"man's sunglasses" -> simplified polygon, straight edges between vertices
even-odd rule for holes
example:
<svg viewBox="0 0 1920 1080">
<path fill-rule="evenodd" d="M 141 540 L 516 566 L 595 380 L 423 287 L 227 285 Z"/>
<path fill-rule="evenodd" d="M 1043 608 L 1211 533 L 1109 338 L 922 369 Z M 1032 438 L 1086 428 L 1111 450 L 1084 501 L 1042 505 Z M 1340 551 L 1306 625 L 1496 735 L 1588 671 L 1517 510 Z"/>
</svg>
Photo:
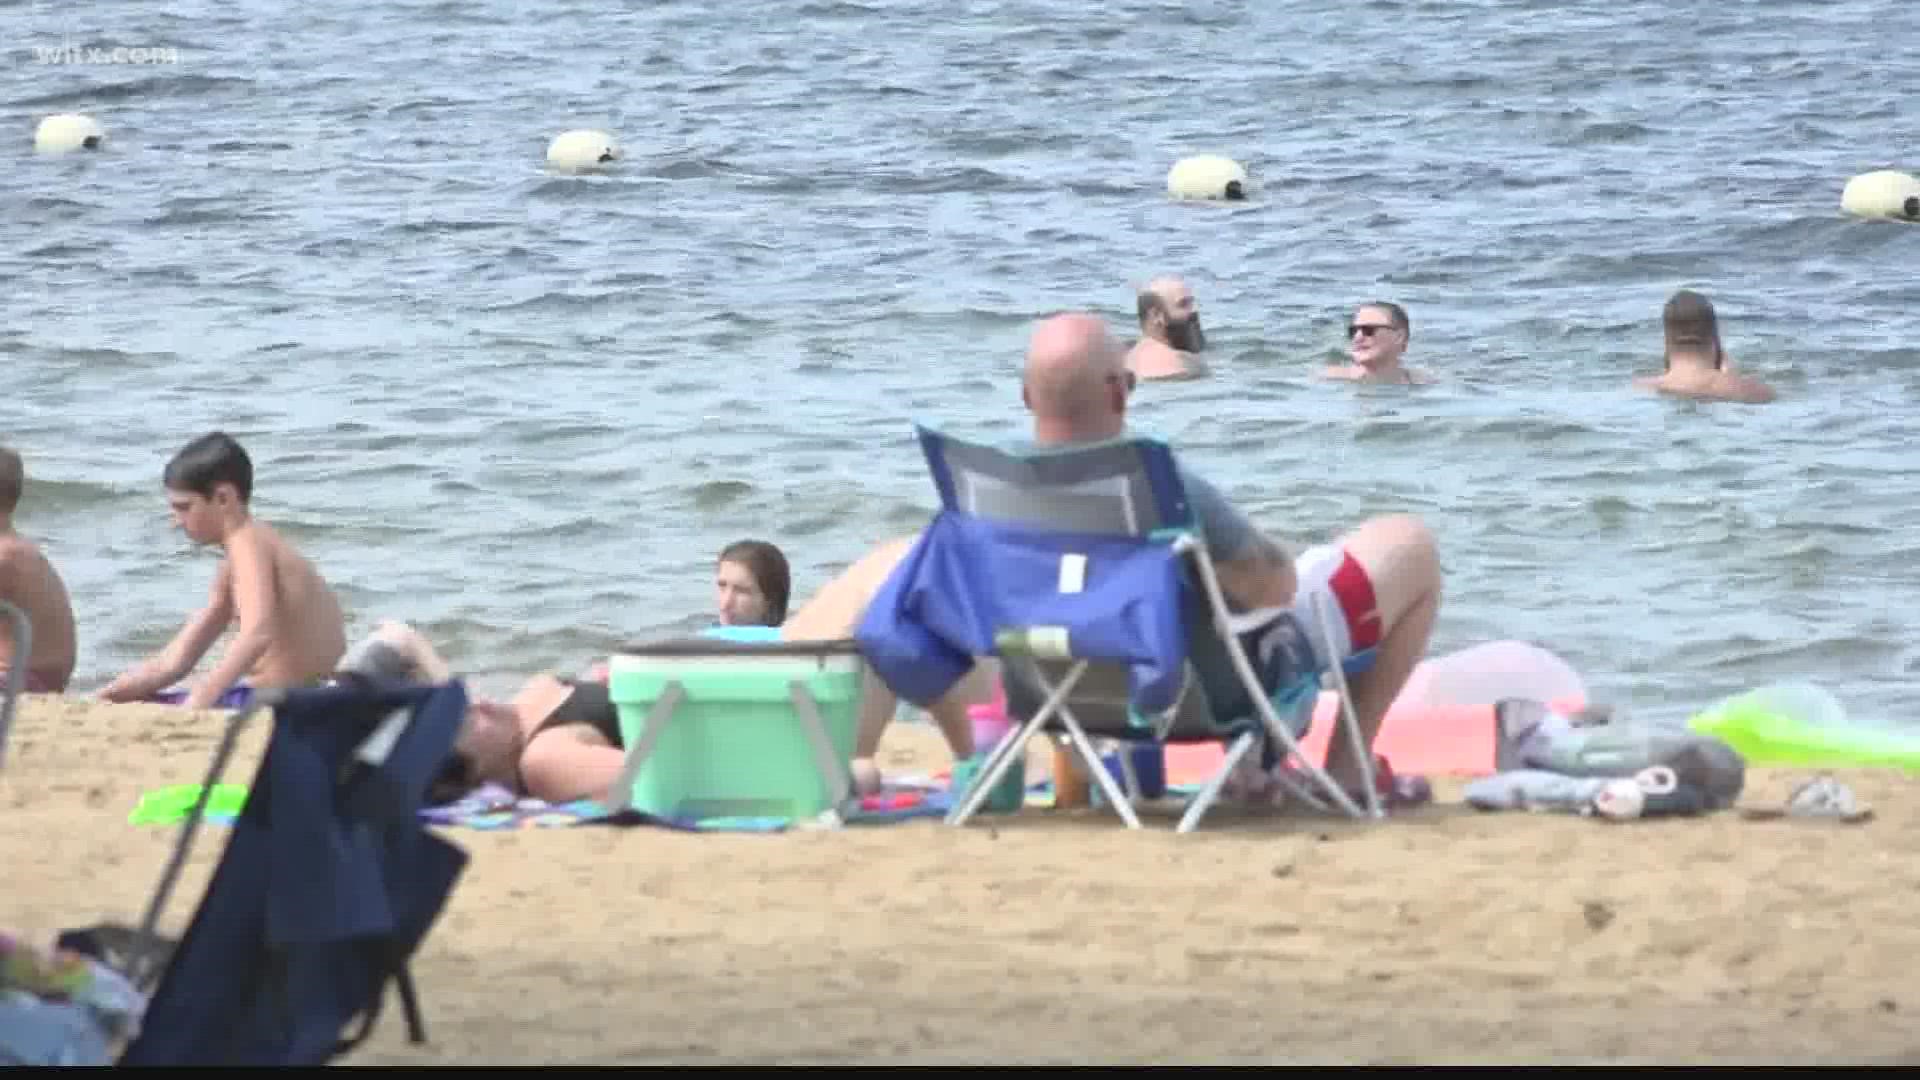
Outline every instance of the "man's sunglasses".
<svg viewBox="0 0 1920 1080">
<path fill-rule="evenodd" d="M 1364 324 L 1352 323 L 1347 326 L 1347 336 L 1350 338 L 1356 334 L 1361 334 L 1369 338 L 1380 332 L 1396 329 L 1392 324 Z"/>
</svg>

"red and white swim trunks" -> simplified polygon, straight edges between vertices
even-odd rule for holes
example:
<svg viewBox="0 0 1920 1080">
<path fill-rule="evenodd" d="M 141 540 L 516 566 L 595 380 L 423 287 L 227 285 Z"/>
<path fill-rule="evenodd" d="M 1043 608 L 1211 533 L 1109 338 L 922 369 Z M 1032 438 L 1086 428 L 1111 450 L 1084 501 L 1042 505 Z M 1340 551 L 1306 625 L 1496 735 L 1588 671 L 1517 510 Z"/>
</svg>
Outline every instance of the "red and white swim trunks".
<svg viewBox="0 0 1920 1080">
<path fill-rule="evenodd" d="M 1361 564 L 1345 549 L 1336 545 L 1324 545 L 1304 551 L 1296 561 L 1298 585 L 1292 610 L 1308 634 L 1316 655 L 1324 653 L 1329 629 L 1340 662 L 1380 644 L 1383 627 L 1372 582 Z M 1336 611 L 1340 617 L 1327 618 Z M 1330 663 L 1333 658 L 1320 657 Z"/>
</svg>

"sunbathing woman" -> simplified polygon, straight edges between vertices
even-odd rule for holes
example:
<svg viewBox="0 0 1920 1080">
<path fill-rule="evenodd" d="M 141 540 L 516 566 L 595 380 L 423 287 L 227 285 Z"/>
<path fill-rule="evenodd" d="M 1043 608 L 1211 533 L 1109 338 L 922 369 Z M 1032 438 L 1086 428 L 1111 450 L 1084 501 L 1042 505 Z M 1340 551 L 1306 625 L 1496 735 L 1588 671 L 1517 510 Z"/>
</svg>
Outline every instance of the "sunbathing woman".
<svg viewBox="0 0 1920 1080">
<path fill-rule="evenodd" d="M 624 759 L 618 718 L 604 681 L 564 679 L 544 674 L 531 677 L 509 702 L 472 698 L 453 756 L 430 792 L 430 800 L 443 803 L 490 780 L 523 795 L 556 803 L 605 796 L 619 775 Z M 443 683 L 454 677 L 451 669 L 427 639 L 409 624 L 385 621 L 342 658 L 341 672 L 423 683 Z"/>
<path fill-rule="evenodd" d="M 443 801 L 492 780 L 522 794 L 555 803 L 584 798 L 604 799 L 623 768 L 625 755 L 617 715 L 605 684 L 604 664 L 595 673 L 574 680 L 543 674 L 529 679 L 508 703 L 474 699 L 442 784 L 436 786 L 436 801 Z M 884 543 L 855 562 L 779 625 L 776 639 L 792 642 L 839 641 L 851 638 L 869 601 L 911 545 L 911 538 Z M 341 668 L 396 679 L 435 683 L 451 678 L 451 670 L 426 639 L 410 626 L 388 621 L 348 653 Z M 966 706 L 993 700 L 998 665 L 983 662 L 929 710 L 956 761 L 974 753 Z M 856 787 L 863 792 L 877 791 L 881 779 L 873 761 L 886 725 L 893 719 L 899 699 L 869 671 L 862 697 L 852 767 Z M 743 627 L 714 627 L 707 633 L 728 638 Z"/>
<path fill-rule="evenodd" d="M 475 698 L 454 755 L 433 794 L 440 801 L 489 781 L 528 796 L 555 803 L 584 798 L 604 798 L 621 771 L 625 757 L 618 715 L 610 697 L 605 663 L 597 663 L 577 680 L 546 674 L 531 677 L 508 703 Z M 779 637 L 778 628 L 786 619 L 791 584 L 787 561 L 778 547 L 764 541 L 744 540 L 725 547 L 716 561 L 716 635 L 745 641 Z M 445 682 L 452 671 L 427 639 L 408 624 L 384 622 L 342 661 L 342 669 L 430 683 Z"/>
</svg>

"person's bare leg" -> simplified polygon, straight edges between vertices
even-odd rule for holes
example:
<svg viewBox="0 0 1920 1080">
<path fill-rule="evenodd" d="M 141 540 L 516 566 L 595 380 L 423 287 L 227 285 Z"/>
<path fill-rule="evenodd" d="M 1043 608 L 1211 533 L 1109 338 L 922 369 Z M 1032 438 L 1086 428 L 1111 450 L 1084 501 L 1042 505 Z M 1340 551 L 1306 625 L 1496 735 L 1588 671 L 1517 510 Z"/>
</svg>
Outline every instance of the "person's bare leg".
<svg viewBox="0 0 1920 1080">
<path fill-rule="evenodd" d="M 863 556 L 817 592 L 782 627 L 783 641 L 824 641 L 853 638 L 870 602 L 917 540 L 917 535 L 887 541 Z M 869 669 L 865 679 L 852 765 L 858 790 L 869 794 L 879 786 L 879 774 L 872 762 L 884 732 L 898 710 L 898 697 Z M 993 700 L 992 665 L 978 664 L 928 709 L 957 761 L 973 755 L 971 726 L 966 714 L 967 706 Z"/>
<path fill-rule="evenodd" d="M 781 639 L 789 641 L 826 641 L 847 639 L 854 635 L 869 603 L 916 541 L 918 536 L 908 536 L 887 541 L 875 547 L 826 584 L 787 618 L 781 629 Z"/>
<path fill-rule="evenodd" d="M 1383 632 L 1373 664 L 1363 673 L 1347 676 L 1357 722 L 1365 741 L 1371 748 L 1384 716 L 1428 648 L 1441 597 L 1442 583 L 1436 540 L 1423 522 L 1411 515 L 1394 515 L 1370 519 L 1339 542 L 1359 562 L 1371 581 Z M 1337 734 L 1329 743 L 1327 770 L 1337 783 L 1357 791 L 1360 783 L 1360 766 L 1345 735 Z"/>
</svg>

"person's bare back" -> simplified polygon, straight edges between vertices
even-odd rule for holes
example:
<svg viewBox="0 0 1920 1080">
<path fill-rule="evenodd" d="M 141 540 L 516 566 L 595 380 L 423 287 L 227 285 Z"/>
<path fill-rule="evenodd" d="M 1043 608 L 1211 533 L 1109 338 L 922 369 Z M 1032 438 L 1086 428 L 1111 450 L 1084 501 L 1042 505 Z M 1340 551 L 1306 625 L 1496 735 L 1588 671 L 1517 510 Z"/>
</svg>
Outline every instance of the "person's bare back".
<svg viewBox="0 0 1920 1080">
<path fill-rule="evenodd" d="M 245 632 L 250 606 L 265 623 L 266 646 L 244 675 L 255 688 L 307 685 L 330 676 L 346 648 L 344 618 L 337 596 L 311 563 L 266 523 L 251 519 L 227 540 L 227 566 L 238 568 L 226 577 L 233 594 L 235 617 Z M 256 560 L 265 566 L 273 596 L 246 598 L 244 568 Z"/>
<path fill-rule="evenodd" d="M 0 445 L 0 598 L 16 607 L 28 619 L 31 644 L 29 656 L 17 657 L 11 620 L 0 620 L 0 685 L 7 685 L 7 676 L 18 664 L 26 690 L 38 693 L 63 693 L 71 677 L 77 652 L 75 621 L 68 592 L 61 577 L 37 545 L 16 533 L 12 521 L 25 492 L 25 463 L 17 450 Z"/>
<path fill-rule="evenodd" d="M 0 676 L 18 664 L 24 669 L 26 689 L 38 693 L 60 693 L 66 690 L 76 663 L 77 646 L 75 620 L 70 598 L 61 576 L 37 545 L 15 533 L 0 518 L 0 599 L 13 604 L 27 616 L 31 637 L 31 654 L 23 660 L 14 656 L 11 625 L 0 619 Z"/>
<path fill-rule="evenodd" d="M 1712 400 L 1751 404 L 1762 404 L 1776 401 L 1776 393 L 1766 383 L 1730 370 L 1704 371 L 1677 368 L 1661 375 L 1642 377 L 1635 380 L 1636 385 L 1668 395 L 1703 400 Z"/>
<path fill-rule="evenodd" d="M 1683 289 L 1674 293 L 1663 308 L 1664 370 L 1660 375 L 1637 377 L 1634 386 L 1677 397 L 1755 404 L 1774 402 L 1776 394 L 1765 382 L 1737 372 L 1722 342 L 1716 311 L 1711 301 L 1695 291 Z"/>
</svg>

